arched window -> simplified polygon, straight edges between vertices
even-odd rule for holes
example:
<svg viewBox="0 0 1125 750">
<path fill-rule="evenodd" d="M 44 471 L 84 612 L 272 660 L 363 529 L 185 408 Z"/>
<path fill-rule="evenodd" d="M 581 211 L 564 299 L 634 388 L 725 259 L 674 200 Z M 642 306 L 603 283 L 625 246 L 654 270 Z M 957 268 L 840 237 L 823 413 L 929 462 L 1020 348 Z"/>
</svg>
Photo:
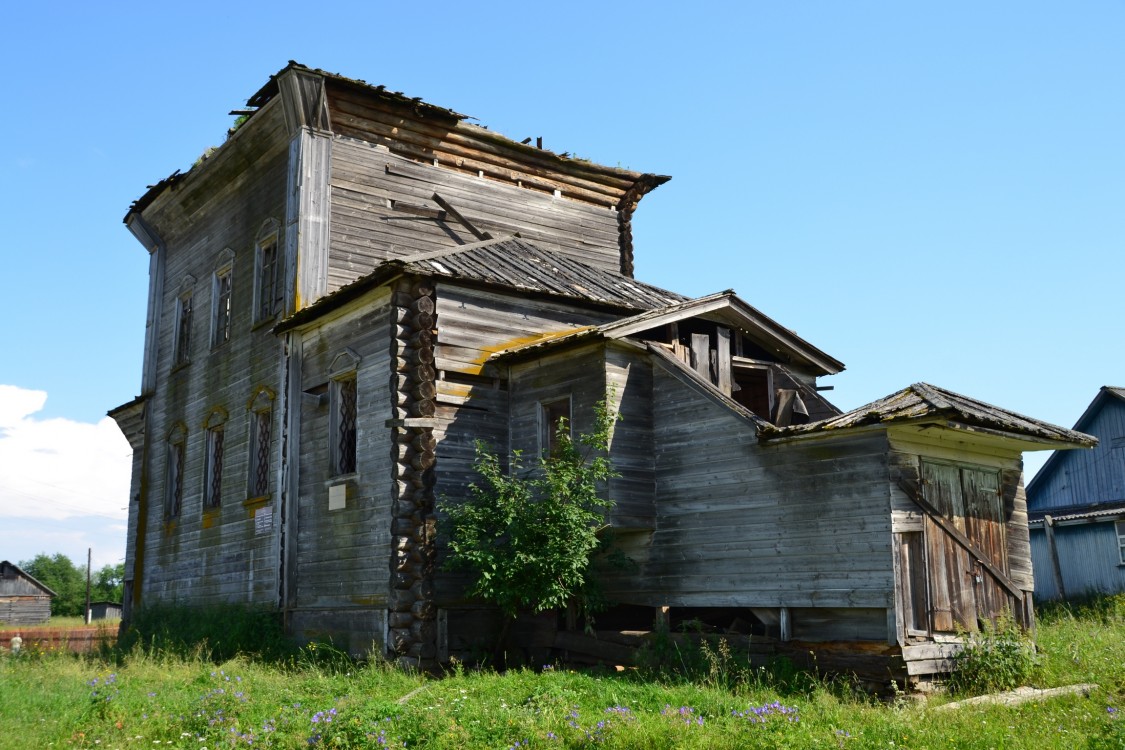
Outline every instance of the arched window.
<svg viewBox="0 0 1125 750">
<path fill-rule="evenodd" d="M 281 251 L 280 240 L 280 223 L 271 218 L 265 221 L 259 231 L 255 245 L 255 308 L 254 319 L 256 324 L 273 319 L 283 309 L 284 293 L 284 261 Z"/>
<path fill-rule="evenodd" d="M 190 360 L 191 337 L 193 318 L 193 303 L 195 278 L 187 274 L 181 283 L 176 305 L 175 325 L 173 349 L 173 366 L 186 365 Z"/>
<path fill-rule="evenodd" d="M 187 429 L 182 423 L 176 423 L 168 433 L 166 441 L 165 501 L 164 506 L 164 516 L 166 521 L 177 518 L 181 512 L 183 492 Z"/>
<path fill-rule="evenodd" d="M 232 325 L 232 273 L 234 257 L 233 251 L 228 248 L 219 253 L 217 266 L 213 274 L 212 285 L 212 320 L 211 343 L 212 349 L 230 340 Z"/>
<path fill-rule="evenodd" d="M 270 461 L 272 446 L 272 422 L 273 406 L 276 395 L 272 389 L 261 385 L 247 404 L 249 415 L 248 497 L 253 500 L 264 499 L 270 497 Z"/>
<path fill-rule="evenodd" d="M 336 476 L 354 473 L 357 467 L 357 428 L 358 406 L 357 372 L 360 359 L 359 355 L 351 349 L 345 349 L 333 361 L 329 371 L 331 412 L 330 427 L 332 475 Z"/>
<path fill-rule="evenodd" d="M 228 412 L 221 407 L 214 407 L 208 415 L 203 424 L 206 436 L 206 465 L 204 474 L 203 505 L 204 510 L 215 509 L 221 507 L 222 497 L 223 452 L 225 433 L 225 427 L 228 416 Z"/>
</svg>

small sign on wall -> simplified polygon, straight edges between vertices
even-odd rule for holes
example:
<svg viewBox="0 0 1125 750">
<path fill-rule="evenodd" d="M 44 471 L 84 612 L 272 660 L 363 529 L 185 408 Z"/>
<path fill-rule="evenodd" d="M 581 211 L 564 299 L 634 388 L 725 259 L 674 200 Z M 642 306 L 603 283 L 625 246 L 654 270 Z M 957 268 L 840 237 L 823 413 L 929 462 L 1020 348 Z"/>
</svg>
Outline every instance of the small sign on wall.
<svg viewBox="0 0 1125 750">
<path fill-rule="evenodd" d="M 258 508 L 255 512 L 254 516 L 255 532 L 256 535 L 264 535 L 270 533 L 272 526 L 272 522 L 273 508 L 270 506 Z"/>
<path fill-rule="evenodd" d="M 347 484 L 337 484 L 329 487 L 329 510 L 332 511 L 346 508 Z"/>
</svg>

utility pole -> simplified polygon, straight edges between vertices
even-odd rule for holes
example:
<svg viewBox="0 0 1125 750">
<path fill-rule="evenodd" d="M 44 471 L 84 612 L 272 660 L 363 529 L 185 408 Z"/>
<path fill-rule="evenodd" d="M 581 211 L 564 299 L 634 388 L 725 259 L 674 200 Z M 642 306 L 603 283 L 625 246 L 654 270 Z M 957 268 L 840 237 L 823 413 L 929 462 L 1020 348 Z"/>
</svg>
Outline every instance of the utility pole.
<svg viewBox="0 0 1125 750">
<path fill-rule="evenodd" d="M 92 552 L 92 548 L 88 548 L 87 572 L 86 591 L 85 616 L 85 624 L 91 624 L 91 605 L 90 601 L 91 587 L 91 574 Z"/>
</svg>

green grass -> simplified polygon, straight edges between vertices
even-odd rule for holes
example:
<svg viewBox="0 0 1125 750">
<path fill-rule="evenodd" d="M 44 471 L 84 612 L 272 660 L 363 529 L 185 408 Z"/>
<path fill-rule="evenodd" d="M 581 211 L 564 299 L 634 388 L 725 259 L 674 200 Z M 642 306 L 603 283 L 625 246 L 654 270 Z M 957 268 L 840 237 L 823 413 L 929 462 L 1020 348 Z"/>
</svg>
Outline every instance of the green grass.
<svg viewBox="0 0 1125 750">
<path fill-rule="evenodd" d="M 42 628 L 48 628 L 55 629 L 85 626 L 85 620 L 83 616 L 52 616 L 48 622 L 32 625 L 17 625 L 0 622 L 0 631 L 13 631 L 32 630 Z M 116 627 L 119 621 L 95 621 L 95 624 L 107 623 L 112 627 Z"/>
<path fill-rule="evenodd" d="M 785 678 L 739 667 L 735 654 L 717 670 L 702 670 L 693 678 L 559 669 L 497 673 L 456 670 L 440 680 L 409 674 L 383 664 L 354 665 L 320 645 L 281 661 L 256 661 L 241 657 L 214 663 L 205 647 L 186 655 L 138 647 L 119 657 L 92 658 L 65 655 L 0 657 L 0 748 L 110 748 L 345 747 L 509 748 L 520 742 L 531 748 L 1054 748 L 1125 748 L 1125 722 L 1106 709 L 1125 708 L 1125 596 L 1043 612 L 1038 635 L 1043 661 L 1032 681 L 1038 688 L 1093 681 L 1102 687 L 1089 697 L 1071 696 L 1015 707 L 969 707 L 942 713 L 910 700 L 882 703 L 853 693 L 844 682 Z M 938 696 L 929 706 L 949 700 Z"/>
</svg>

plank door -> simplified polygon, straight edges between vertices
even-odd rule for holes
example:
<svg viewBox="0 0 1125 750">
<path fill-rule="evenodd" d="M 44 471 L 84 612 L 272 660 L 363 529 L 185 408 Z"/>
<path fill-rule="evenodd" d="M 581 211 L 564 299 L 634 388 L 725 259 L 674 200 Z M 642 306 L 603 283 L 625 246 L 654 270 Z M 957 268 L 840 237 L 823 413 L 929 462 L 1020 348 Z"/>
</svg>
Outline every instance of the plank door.
<svg viewBox="0 0 1125 750">
<path fill-rule="evenodd" d="M 932 631 L 950 633 L 959 630 L 973 632 L 977 630 L 977 616 L 974 589 L 974 562 L 966 550 L 947 534 L 931 518 L 926 517 L 924 525 L 926 556 L 929 567 L 929 606 Z M 966 512 L 960 467 L 923 461 L 922 468 L 925 499 L 960 531 L 966 532 Z"/>
<path fill-rule="evenodd" d="M 1009 595 L 985 568 L 978 563 L 978 555 L 1007 575 L 1006 532 L 999 472 L 986 467 L 964 466 L 922 461 L 923 490 L 925 499 L 949 522 L 969 540 L 976 554 L 970 553 L 930 517 L 924 519 L 924 539 L 931 629 L 935 632 L 976 632 L 980 620 L 993 620 L 1007 610 L 1011 603 Z"/>
<path fill-rule="evenodd" d="M 1009 571 L 1007 558 L 1006 529 L 998 471 L 963 467 L 961 471 L 963 492 L 966 506 L 966 533 L 973 545 L 986 556 L 988 561 L 1008 575 Z M 1010 602 L 1009 593 L 986 571 L 977 570 L 978 578 L 975 588 L 979 618 L 993 620 L 1008 609 Z"/>
</svg>

